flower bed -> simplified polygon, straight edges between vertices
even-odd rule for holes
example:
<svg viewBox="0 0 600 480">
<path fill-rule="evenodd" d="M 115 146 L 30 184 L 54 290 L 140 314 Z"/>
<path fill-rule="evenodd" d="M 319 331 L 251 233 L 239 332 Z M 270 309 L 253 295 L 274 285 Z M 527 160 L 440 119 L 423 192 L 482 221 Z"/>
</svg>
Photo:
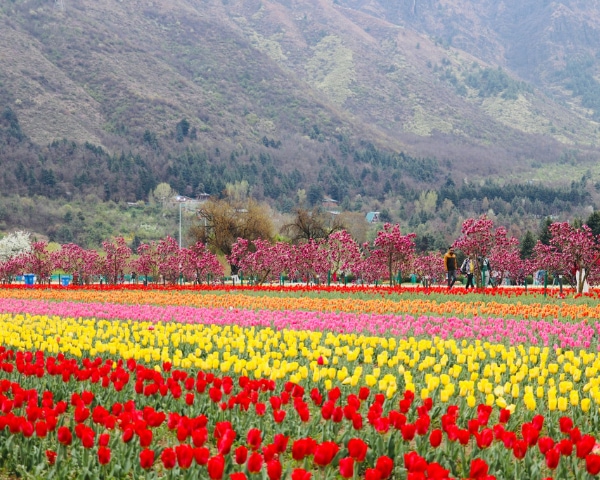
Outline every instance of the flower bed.
<svg viewBox="0 0 600 480">
<path fill-rule="evenodd" d="M 36 300 L 23 300 L 17 290 L 0 291 L 0 459 L 3 470 L 41 478 L 248 478 L 291 479 L 388 478 L 583 478 L 600 473 L 597 439 L 600 398 L 598 323 L 584 320 L 542 322 L 462 315 L 449 318 L 385 313 L 328 310 L 327 303 L 351 299 L 310 299 L 312 308 L 297 300 L 265 297 L 152 291 L 149 302 L 136 292 L 65 290 L 34 290 Z M 385 299 L 369 300 L 394 309 L 392 300 Z M 417 308 L 409 302 L 426 302 L 426 298 L 403 302 L 405 309 Z M 486 305 L 471 305 L 472 312 Z"/>
</svg>

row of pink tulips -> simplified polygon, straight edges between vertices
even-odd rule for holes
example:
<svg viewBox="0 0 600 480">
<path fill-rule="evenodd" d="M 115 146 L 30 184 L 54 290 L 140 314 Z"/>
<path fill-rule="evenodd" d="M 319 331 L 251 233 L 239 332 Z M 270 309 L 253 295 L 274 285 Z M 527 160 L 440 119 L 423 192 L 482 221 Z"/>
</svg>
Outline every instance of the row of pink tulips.
<svg viewBox="0 0 600 480">
<path fill-rule="evenodd" d="M 378 335 L 387 334 L 403 337 L 437 336 L 444 339 L 476 339 L 493 342 L 508 342 L 512 345 L 528 344 L 567 348 L 590 348 L 592 339 L 600 333 L 600 323 L 545 321 L 474 317 L 469 318 L 422 316 L 416 318 L 411 316 L 293 311 L 260 311 L 217 308 L 213 309 L 176 306 L 128 305 L 99 303 L 51 302 L 28 300 L 0 299 L 0 313 L 39 315 L 54 315 L 66 317 L 86 317 L 110 319 L 123 319 L 150 322 L 167 322 L 172 321 L 184 323 L 270 327 L 277 329 L 327 331 Z"/>
</svg>

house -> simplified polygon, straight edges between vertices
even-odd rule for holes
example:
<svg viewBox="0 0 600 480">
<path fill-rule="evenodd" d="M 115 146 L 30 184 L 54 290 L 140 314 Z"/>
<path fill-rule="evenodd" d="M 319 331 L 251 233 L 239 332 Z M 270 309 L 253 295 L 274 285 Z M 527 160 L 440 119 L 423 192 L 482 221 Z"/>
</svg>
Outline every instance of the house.
<svg viewBox="0 0 600 480">
<path fill-rule="evenodd" d="M 338 205 L 338 201 L 334 199 L 329 197 L 325 197 L 322 201 L 322 207 L 326 209 L 337 209 Z"/>
<path fill-rule="evenodd" d="M 380 213 L 381 212 L 368 212 L 366 215 L 366 221 L 369 223 L 376 223 L 380 221 L 379 219 Z"/>
</svg>

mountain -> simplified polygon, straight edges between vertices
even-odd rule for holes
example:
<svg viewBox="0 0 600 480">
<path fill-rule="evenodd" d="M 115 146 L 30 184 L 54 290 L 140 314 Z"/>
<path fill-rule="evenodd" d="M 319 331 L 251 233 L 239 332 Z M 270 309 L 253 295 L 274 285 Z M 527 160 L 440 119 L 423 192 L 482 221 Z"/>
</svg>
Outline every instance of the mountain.
<svg viewBox="0 0 600 480">
<path fill-rule="evenodd" d="M 49 199 L 128 202 L 144 201 L 159 182 L 167 182 L 182 195 L 219 194 L 227 184 L 247 179 L 254 195 L 287 212 L 295 205 L 297 189 L 305 189 L 313 203 L 325 195 L 341 201 L 345 209 L 386 208 L 393 219 L 431 220 L 447 198 L 463 214 L 481 211 L 485 183 L 541 186 L 522 198 L 533 205 L 537 199 L 543 206 L 522 208 L 524 214 L 540 215 L 583 212 L 596 201 L 600 106 L 598 67 L 600 2 L 581 1 L 351 0 L 11 0 L 0 5 L 0 162 L 3 172 L 0 183 L 3 198 L 42 196 Z M 420 191 L 453 192 L 437 195 L 436 208 L 423 217 L 418 203 Z M 9 229 L 19 222 L 5 204 L 0 203 L 0 226 Z M 513 216 L 518 206 L 495 208 L 494 212 Z M 469 195 L 481 202 L 477 208 L 463 202 Z M 62 219 L 48 220 L 55 232 Z M 575 188 L 585 193 L 570 201 Z"/>
</svg>

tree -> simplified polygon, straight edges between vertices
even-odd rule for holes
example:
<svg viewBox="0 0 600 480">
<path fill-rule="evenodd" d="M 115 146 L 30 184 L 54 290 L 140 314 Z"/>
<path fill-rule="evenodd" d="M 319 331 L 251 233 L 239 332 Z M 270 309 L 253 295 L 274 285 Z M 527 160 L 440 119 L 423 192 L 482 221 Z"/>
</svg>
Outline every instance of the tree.
<svg viewBox="0 0 600 480">
<path fill-rule="evenodd" d="M 478 284 L 481 284 L 481 270 L 483 260 L 489 257 L 495 244 L 495 238 L 493 232 L 493 221 L 488 219 L 486 215 L 483 215 L 477 219 L 471 218 L 464 221 L 461 230 L 461 237 L 454 242 L 453 246 L 457 249 L 461 251 L 474 262 L 476 279 Z"/>
<path fill-rule="evenodd" d="M 246 239 L 239 238 L 232 248 L 232 254 L 228 257 L 228 261 L 242 271 L 245 277 L 254 278 L 255 283 L 260 285 L 269 280 L 278 280 L 281 274 L 286 271 L 290 263 L 290 245 L 281 241 L 274 244 L 260 239 L 256 239 L 252 242 Z"/>
<path fill-rule="evenodd" d="M 413 258 L 415 253 L 415 240 L 416 235 L 413 232 L 406 235 L 402 235 L 398 224 L 392 225 L 387 223 L 383 225 L 383 230 L 379 231 L 373 243 L 373 249 L 370 256 L 372 262 L 385 266 L 389 279 L 390 285 L 394 285 L 395 281 L 394 277 L 397 272 L 406 271 L 411 264 Z"/>
<path fill-rule="evenodd" d="M 293 243 L 300 243 L 315 240 L 327 239 L 333 232 L 343 229 L 343 225 L 337 215 L 332 215 L 317 207 L 310 211 L 302 208 L 297 209 L 295 218 L 292 222 L 283 226 L 281 232 L 290 238 Z"/>
<path fill-rule="evenodd" d="M 4 262 L 22 253 L 28 253 L 31 249 L 31 242 L 29 232 L 17 231 L 7 235 L 0 240 L 0 262 Z"/>
<path fill-rule="evenodd" d="M 544 245 L 540 240 L 535 249 L 535 255 L 536 263 L 539 268 L 549 269 L 553 272 L 572 277 L 574 272 L 580 272 L 575 281 L 575 288 L 578 293 L 582 293 L 587 280 L 592 284 L 600 284 L 600 266 L 597 262 L 600 258 L 600 247 L 598 243 L 599 238 L 593 234 L 592 230 L 586 225 L 576 228 L 566 222 L 551 224 L 549 228 L 551 236 L 549 245 Z"/>
<path fill-rule="evenodd" d="M 538 236 L 538 240 L 545 245 L 549 245 L 551 237 L 550 229 L 550 225 L 553 223 L 551 217 L 546 217 L 542 222 L 540 226 L 540 231 Z"/>
<path fill-rule="evenodd" d="M 128 262 L 131 256 L 132 252 L 123 237 L 118 237 L 112 242 L 107 240 L 107 241 L 102 242 L 102 247 L 105 253 L 104 257 L 101 261 L 100 271 L 105 277 L 108 283 L 117 284 L 120 276 L 122 276 L 128 266 Z"/>
<path fill-rule="evenodd" d="M 445 273 L 445 269 L 443 256 L 439 252 L 435 251 L 433 252 L 423 253 L 415 258 L 413 262 L 413 270 L 419 277 L 425 280 L 426 286 L 435 283 L 439 283 L 444 279 Z"/>
<path fill-rule="evenodd" d="M 48 246 L 47 242 L 34 242 L 28 252 L 20 254 L 23 270 L 29 273 L 35 274 L 39 283 L 50 282 L 52 271 L 54 270 L 55 264 L 53 257 L 47 248 Z"/>
<path fill-rule="evenodd" d="M 592 233 L 596 236 L 600 235 L 600 211 L 594 211 L 588 218 L 585 223 L 591 229 Z"/>
<path fill-rule="evenodd" d="M 331 273 L 335 274 L 339 272 L 352 272 L 362 259 L 359 245 L 356 242 L 346 230 L 341 230 L 331 233 L 326 241 L 327 245 L 330 268 Z"/>
<path fill-rule="evenodd" d="M 163 208 L 168 198 L 169 199 L 173 195 L 173 191 L 171 187 L 168 183 L 163 182 L 157 185 L 153 192 L 154 197 L 161 205 Z"/>
<path fill-rule="evenodd" d="M 223 276 L 224 270 L 216 255 L 209 251 L 204 244 L 197 241 L 194 245 L 186 249 L 182 249 L 181 254 L 182 273 L 188 278 L 192 278 L 200 284 L 204 283 L 202 278 L 206 278 L 208 283 L 211 276 L 215 279 Z"/>
<path fill-rule="evenodd" d="M 533 254 L 536 241 L 533 234 L 529 229 L 527 231 L 521 242 L 520 249 L 520 255 L 522 259 L 527 259 L 531 258 Z"/>
<path fill-rule="evenodd" d="M 307 242 L 292 246 L 290 254 L 290 262 L 289 266 L 290 274 L 294 277 L 299 277 L 304 279 L 308 283 L 312 278 L 317 284 L 325 278 L 329 269 L 328 252 L 323 240 L 316 240 L 312 239 Z"/>
<path fill-rule="evenodd" d="M 168 282 L 172 284 L 177 284 L 181 268 L 180 249 L 176 240 L 170 236 L 169 236 L 159 241 L 156 247 L 156 252 L 158 260 L 158 272 L 163 278 L 163 282 Z"/>
<path fill-rule="evenodd" d="M 190 235 L 196 242 L 200 242 L 205 245 L 214 253 L 222 253 L 227 257 L 231 255 L 233 244 L 240 238 L 253 241 L 259 238 L 269 241 L 273 239 L 273 227 L 271 219 L 268 214 L 269 210 L 262 205 L 251 199 L 244 203 L 233 203 L 225 198 L 224 200 L 210 200 L 203 204 L 198 213 L 200 221 L 190 229 Z M 232 270 L 237 272 L 236 267 L 232 265 Z"/>
</svg>

